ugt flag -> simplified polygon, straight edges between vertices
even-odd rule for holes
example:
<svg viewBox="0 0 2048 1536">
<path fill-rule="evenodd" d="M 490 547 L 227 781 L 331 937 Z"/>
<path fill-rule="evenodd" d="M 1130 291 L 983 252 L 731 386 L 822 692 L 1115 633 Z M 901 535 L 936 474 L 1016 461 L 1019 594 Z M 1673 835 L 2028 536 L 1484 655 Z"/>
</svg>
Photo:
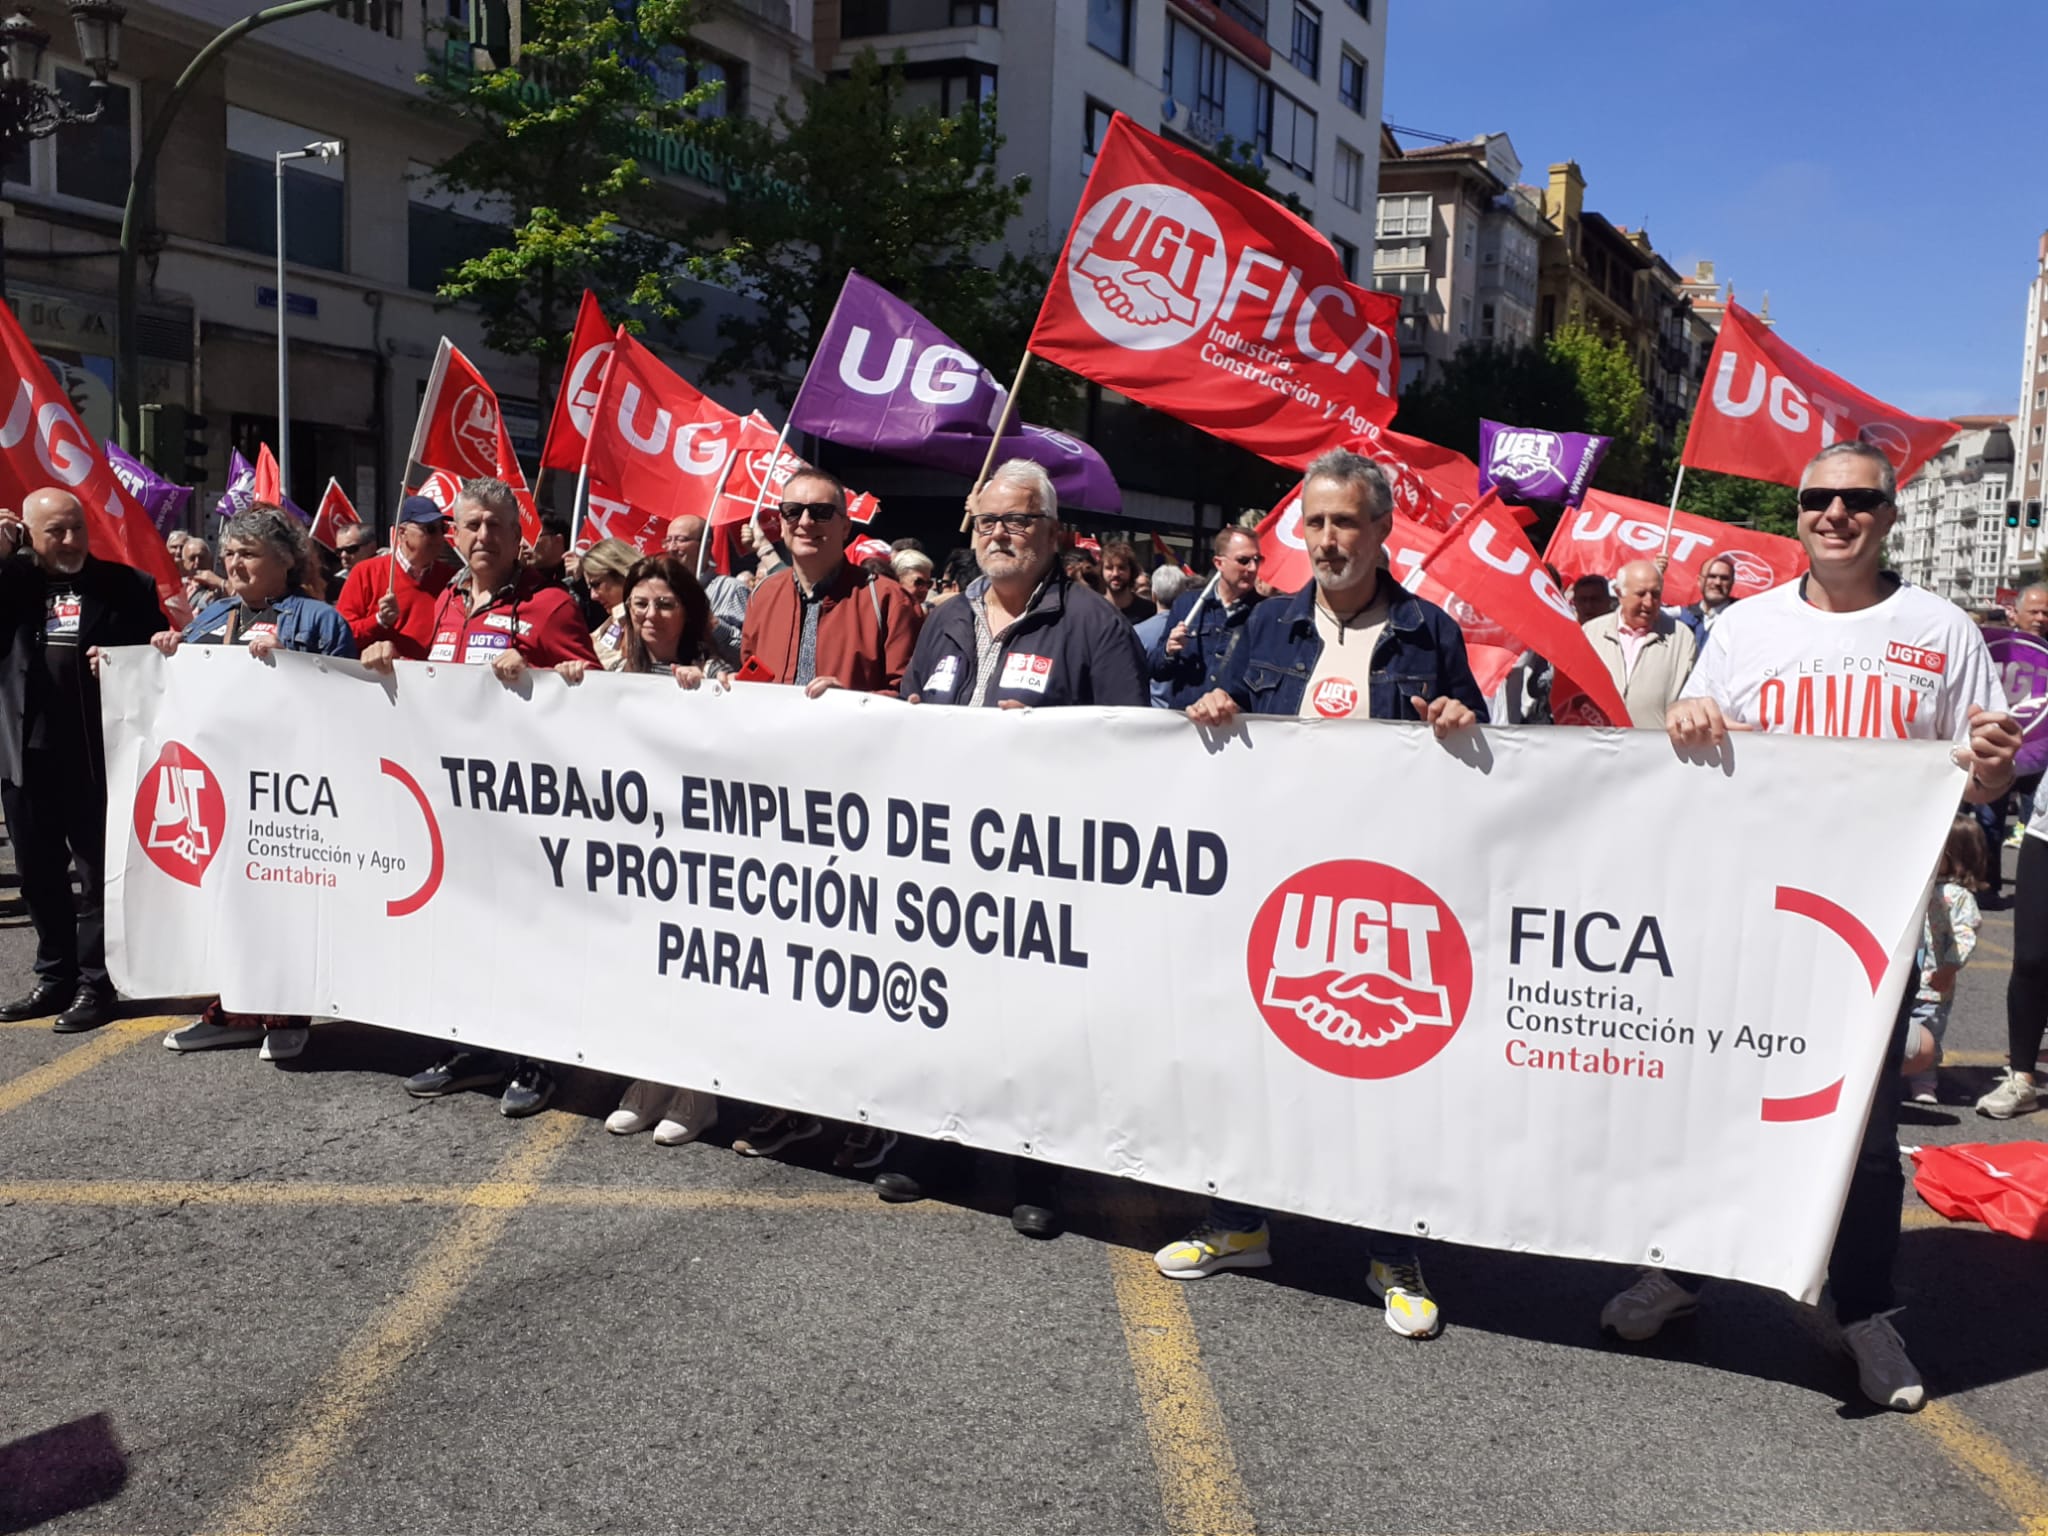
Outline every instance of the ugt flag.
<svg viewBox="0 0 2048 1536">
<path fill-rule="evenodd" d="M 1274 461 L 1299 467 L 1317 453 L 1395 415 L 1400 375 L 1395 333 L 1399 300 L 1349 283 L 1332 245 L 1311 226 L 1206 159 L 1141 130 L 1119 112 L 1107 132 L 1029 343 L 1030 352 Z"/>
<path fill-rule="evenodd" d="M 104 452 L 113 471 L 151 520 L 160 533 L 166 533 L 181 523 L 192 495 L 191 489 L 171 482 L 113 443 L 105 443 Z"/>
<path fill-rule="evenodd" d="M 1838 441 L 1864 441 L 1884 452 L 1902 483 L 1957 432 L 1954 422 L 1912 417 L 1860 391 L 1792 349 L 1752 315 L 1731 302 L 1727 309 L 1681 457 L 1683 465 L 1795 486 L 1807 462 L 1823 448 Z"/>
<path fill-rule="evenodd" d="M 1612 440 L 1607 436 L 1516 427 L 1484 419 L 1480 423 L 1480 457 L 1478 487 L 1481 493 L 1498 486 L 1524 501 L 1548 501 L 1576 507 L 1585 496 L 1591 479 Z"/>
<path fill-rule="evenodd" d="M 1808 566 L 1805 550 L 1796 540 L 1752 530 L 1679 510 L 1672 518 L 1662 601 L 1679 607 L 1699 600 L 1699 575 L 1709 558 L 1726 558 L 1734 567 L 1733 596 L 1739 599 L 1755 595 L 1799 576 Z M 1545 552 L 1545 559 L 1558 570 L 1566 586 L 1586 573 L 1611 578 L 1630 561 L 1656 558 L 1665 551 L 1666 508 L 1604 491 L 1589 491 L 1582 507 L 1561 518 Z"/>
<path fill-rule="evenodd" d="M 56 488 L 74 495 L 84 509 L 89 545 L 99 557 L 136 567 L 152 577 L 166 613 L 181 624 L 190 618 L 181 581 L 160 533 L 131 497 L 44 360 L 22 330 L 10 306 L 0 302 L 0 354 L 4 354 L 6 401 L 0 409 L 0 504 L 18 509 L 25 498 L 40 489 Z"/>
<path fill-rule="evenodd" d="M 311 538 L 330 549 L 338 548 L 338 535 L 344 528 L 359 525 L 361 519 L 337 479 L 331 477 L 321 499 L 312 525 Z"/>
<path fill-rule="evenodd" d="M 576 471 L 581 468 L 589 437 L 592 416 L 602 385 L 605 364 L 611 353 L 613 334 L 594 295 L 585 289 L 581 301 L 563 377 L 540 460 L 541 469 Z"/>
<path fill-rule="evenodd" d="M 969 478 L 978 475 L 1007 402 L 1007 391 L 974 359 L 917 311 L 869 279 L 850 271 L 790 414 L 790 427 L 835 443 L 945 469 Z M 1121 511 L 1121 495 L 1108 466 L 1091 447 L 1053 429 L 1022 423 L 1006 431 L 997 459 L 1027 458 L 1047 468 L 1062 503 L 1101 512 Z"/>
</svg>

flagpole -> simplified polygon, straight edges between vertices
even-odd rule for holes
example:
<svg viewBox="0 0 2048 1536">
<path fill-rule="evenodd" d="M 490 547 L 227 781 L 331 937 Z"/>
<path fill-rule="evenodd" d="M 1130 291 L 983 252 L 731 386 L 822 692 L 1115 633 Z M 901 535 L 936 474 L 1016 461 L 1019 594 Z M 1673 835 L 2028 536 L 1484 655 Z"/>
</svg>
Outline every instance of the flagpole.
<svg viewBox="0 0 2048 1536">
<path fill-rule="evenodd" d="M 1027 348 L 1022 355 L 1014 380 L 996 424 L 989 449 L 980 472 L 969 495 L 960 528 L 964 532 L 969 528 L 974 500 L 990 475 L 1003 440 L 1015 415 L 1018 397 L 1034 354 Z"/>
<path fill-rule="evenodd" d="M 588 469 L 587 460 L 579 469 L 572 505 L 572 514 L 569 546 L 573 551 L 580 535 L 580 530 L 587 506 L 588 484 Z"/>
<path fill-rule="evenodd" d="M 760 483 L 748 521 L 758 538 L 760 533 L 759 514 L 764 503 L 770 480 L 786 444 L 791 428 L 787 419 L 778 436 L 767 466 L 760 478 Z M 707 522 L 707 543 L 711 531 Z M 716 506 L 715 499 L 712 505 L 715 512 Z"/>
<path fill-rule="evenodd" d="M 1668 559 L 1668 552 L 1685 471 L 1686 465 L 1681 461 L 1675 479 L 1663 537 L 1663 545 L 1659 557 Z"/>
<path fill-rule="evenodd" d="M 710 545 L 716 534 L 712 520 L 732 474 L 740 459 L 741 451 L 736 443 L 732 452 L 728 454 L 726 463 L 709 500 L 704 532 L 699 544 L 694 575 L 701 586 Z"/>
</svg>

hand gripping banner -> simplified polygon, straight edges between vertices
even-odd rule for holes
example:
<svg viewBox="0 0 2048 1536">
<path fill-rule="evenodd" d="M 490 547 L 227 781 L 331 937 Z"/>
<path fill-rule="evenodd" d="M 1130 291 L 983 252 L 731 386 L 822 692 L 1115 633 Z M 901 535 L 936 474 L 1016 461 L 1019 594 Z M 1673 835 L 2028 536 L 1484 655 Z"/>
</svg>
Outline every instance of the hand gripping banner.
<svg viewBox="0 0 2048 1536">
<path fill-rule="evenodd" d="M 1719 761 L 1682 760 L 1660 733 L 1486 728 L 1440 743 L 1419 724 L 1251 718 L 1218 738 L 1165 711 L 955 710 L 754 685 L 691 694 L 664 677 L 538 675 L 514 692 L 484 668 L 401 662 L 392 681 L 323 657 L 193 647 L 114 650 L 102 670 L 108 758 L 108 934 L 114 978 L 132 996 L 219 992 L 230 1009 L 341 1017 L 739 1097 L 1334 1220 L 1468 1244 L 1699 1271 L 1815 1294 L 1962 776 L 1942 745 L 1742 736 Z M 1732 857 L 1693 861 L 1587 857 L 1625 827 L 1709 826 Z M 1306 790 L 1341 787 L 1343 816 Z"/>
</svg>

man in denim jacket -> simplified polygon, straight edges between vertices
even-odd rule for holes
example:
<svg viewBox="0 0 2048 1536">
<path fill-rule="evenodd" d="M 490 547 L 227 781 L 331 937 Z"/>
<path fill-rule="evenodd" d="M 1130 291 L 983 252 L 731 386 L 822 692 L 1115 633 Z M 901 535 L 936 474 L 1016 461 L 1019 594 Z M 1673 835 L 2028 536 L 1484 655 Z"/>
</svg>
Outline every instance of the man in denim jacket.
<svg viewBox="0 0 2048 1536">
<path fill-rule="evenodd" d="M 1423 720 L 1440 740 L 1488 718 L 1458 627 L 1443 610 L 1402 590 L 1381 560 L 1382 547 L 1392 525 L 1392 495 L 1382 472 L 1369 458 L 1335 449 L 1309 463 L 1303 484 L 1301 529 L 1315 579 L 1293 597 L 1270 599 L 1255 611 L 1216 670 L 1216 687 L 1188 708 L 1188 718 L 1205 726 L 1229 726 L 1240 712 L 1318 719 Z M 1262 1211 L 1218 1199 L 1201 1228 L 1156 1253 L 1155 1263 L 1167 1277 L 1195 1280 L 1225 1268 L 1259 1268 L 1271 1263 L 1269 1231 Z M 1372 1233 L 1368 1288 L 1384 1301 L 1387 1326 L 1408 1338 L 1430 1338 L 1441 1330 L 1441 1314 L 1423 1278 L 1414 1244 L 1400 1236 Z"/>
</svg>

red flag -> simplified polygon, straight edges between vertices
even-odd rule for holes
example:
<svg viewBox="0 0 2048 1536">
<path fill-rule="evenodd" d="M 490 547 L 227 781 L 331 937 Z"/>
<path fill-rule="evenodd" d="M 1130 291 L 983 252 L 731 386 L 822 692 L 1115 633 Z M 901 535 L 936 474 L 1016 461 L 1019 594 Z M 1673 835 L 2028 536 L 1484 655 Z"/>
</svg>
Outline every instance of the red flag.
<svg viewBox="0 0 2048 1536">
<path fill-rule="evenodd" d="M 71 493 L 84 507 L 89 545 L 99 557 L 134 567 L 152 578 L 165 611 L 179 626 L 190 619 L 181 580 L 160 534 L 123 485 L 33 344 L 25 337 L 11 307 L 0 302 L 0 350 L 5 352 L 6 404 L 0 411 L 0 505 L 19 509 L 26 497 L 47 486 Z"/>
<path fill-rule="evenodd" d="M 852 522 L 864 525 L 872 522 L 879 513 L 881 505 L 878 498 L 871 493 L 856 493 L 851 496 L 848 506 L 849 517 Z"/>
<path fill-rule="evenodd" d="M 440 508 L 444 514 L 449 514 L 461 488 L 461 481 L 455 476 L 445 471 L 434 471 L 409 493 L 425 496 Z"/>
<path fill-rule="evenodd" d="M 593 293 L 583 291 L 564 373 L 540 460 L 540 468 L 575 471 L 581 467 L 589 435 L 590 422 L 601 390 L 604 366 L 611 352 L 613 334 Z"/>
<path fill-rule="evenodd" d="M 1891 462 L 1902 483 L 1957 432 L 1954 422 L 1912 417 L 1860 391 L 1792 349 L 1753 316 L 1732 303 L 1727 308 L 1681 458 L 1684 465 L 1796 486 L 1807 462 L 1824 447 L 1842 440 L 1863 440 L 1880 449 Z"/>
<path fill-rule="evenodd" d="M 1625 705 L 1566 599 L 1542 568 L 1532 546 L 1507 507 L 1490 491 L 1453 530 L 1446 534 L 1424 563 L 1424 570 L 1521 647 L 1550 660 L 1560 683 L 1569 681 L 1591 701 L 1605 719 L 1597 722 L 1623 726 L 1631 724 Z M 1561 723 L 1570 723 L 1557 713 L 1555 691 L 1552 710 Z"/>
<path fill-rule="evenodd" d="M 748 521 L 756 507 L 777 505 L 783 488 L 798 470 L 807 467 L 804 460 L 784 446 L 778 451 L 780 436 L 757 411 L 743 420 L 730 470 L 721 484 L 711 521 L 713 527 Z"/>
<path fill-rule="evenodd" d="M 284 504 L 280 467 L 267 444 L 260 444 L 254 468 L 252 495 L 256 501 L 280 507 Z"/>
<path fill-rule="evenodd" d="M 356 510 L 336 479 L 331 477 L 317 509 L 311 530 L 311 538 L 331 549 L 337 548 L 338 533 L 344 528 L 359 525 L 361 520 Z"/>
<path fill-rule="evenodd" d="M 669 517 L 661 513 L 638 508 L 616 495 L 612 490 L 593 479 L 588 486 L 588 509 L 584 527 L 597 538 L 616 538 L 632 545 L 646 555 L 653 556 L 663 553 Z"/>
<path fill-rule="evenodd" d="M 1401 372 L 1394 334 L 1400 301 L 1349 283 L 1329 241 L 1308 224 L 1201 156 L 1144 131 L 1119 112 L 1108 129 L 1028 346 L 1031 352 L 1277 462 L 1300 466 L 1317 452 L 1394 416 Z"/>
<path fill-rule="evenodd" d="M 1699 572 L 1709 558 L 1725 557 L 1734 564 L 1734 596 L 1749 597 L 1795 578 L 1809 565 L 1804 548 L 1794 539 L 1753 531 L 1681 511 L 1674 517 L 1662 601 L 1672 605 L 1690 604 L 1699 598 Z M 1585 573 L 1611 578 L 1629 561 L 1657 557 L 1664 545 L 1665 507 L 1595 490 L 1588 492 L 1581 508 L 1566 511 L 1550 541 L 1545 557 L 1559 571 L 1566 586 Z"/>
<path fill-rule="evenodd" d="M 424 392 L 409 455 L 414 463 L 449 472 L 462 479 L 496 476 L 499 472 L 499 444 L 503 431 L 499 402 L 493 390 L 463 354 L 443 336 Z"/>
<path fill-rule="evenodd" d="M 1479 498 L 1477 462 L 1456 451 L 1382 427 L 1368 426 L 1344 446 L 1378 463 L 1388 479 L 1396 513 L 1426 527 L 1446 530 L 1462 518 Z"/>
<path fill-rule="evenodd" d="M 616 336 L 590 431 L 586 463 L 592 485 L 602 484 L 620 504 L 643 509 L 665 509 L 668 518 L 692 514 L 717 523 L 713 502 L 742 434 L 743 419 L 695 389 L 621 329 Z M 743 521 L 752 498 L 736 514 Z M 775 433 L 763 425 L 770 448 Z"/>
<path fill-rule="evenodd" d="M 851 539 L 845 549 L 845 558 L 852 564 L 859 565 L 870 559 L 878 558 L 889 561 L 894 553 L 888 542 L 869 536 Z"/>
</svg>

